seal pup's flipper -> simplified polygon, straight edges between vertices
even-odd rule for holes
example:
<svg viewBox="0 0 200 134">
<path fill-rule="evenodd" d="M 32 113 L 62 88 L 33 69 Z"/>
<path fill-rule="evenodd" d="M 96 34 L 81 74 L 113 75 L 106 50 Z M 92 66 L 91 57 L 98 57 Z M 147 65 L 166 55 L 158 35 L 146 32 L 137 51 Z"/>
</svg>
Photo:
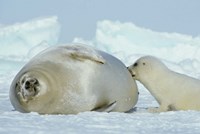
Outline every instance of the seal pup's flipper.
<svg viewBox="0 0 200 134">
<path fill-rule="evenodd" d="M 115 107 L 117 103 L 115 100 L 114 102 L 107 105 L 104 105 L 93 109 L 90 111 L 104 112 L 111 112 Z"/>
<path fill-rule="evenodd" d="M 77 45 L 75 46 L 63 46 L 66 50 L 67 48 L 67 51 L 68 55 L 75 59 L 82 61 L 86 60 L 90 60 L 101 64 L 105 64 L 106 60 L 94 49 L 90 47 L 86 46 L 88 47 L 84 46 Z"/>
</svg>

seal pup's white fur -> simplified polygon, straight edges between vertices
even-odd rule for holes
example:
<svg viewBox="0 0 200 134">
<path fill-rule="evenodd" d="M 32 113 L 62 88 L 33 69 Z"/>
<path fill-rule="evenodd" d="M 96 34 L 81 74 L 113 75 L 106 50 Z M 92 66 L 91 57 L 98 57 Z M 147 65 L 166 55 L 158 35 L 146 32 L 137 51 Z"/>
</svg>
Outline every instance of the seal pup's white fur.
<svg viewBox="0 0 200 134">
<path fill-rule="evenodd" d="M 200 110 L 200 80 L 175 72 L 171 70 L 161 62 L 158 58 L 150 56 L 146 56 L 139 58 L 134 64 L 128 67 L 129 70 L 132 75 L 133 78 L 139 81 L 147 88 L 157 101 L 160 105 L 159 108 L 150 108 L 149 111 L 154 112 L 161 112 L 173 110 Z"/>
</svg>

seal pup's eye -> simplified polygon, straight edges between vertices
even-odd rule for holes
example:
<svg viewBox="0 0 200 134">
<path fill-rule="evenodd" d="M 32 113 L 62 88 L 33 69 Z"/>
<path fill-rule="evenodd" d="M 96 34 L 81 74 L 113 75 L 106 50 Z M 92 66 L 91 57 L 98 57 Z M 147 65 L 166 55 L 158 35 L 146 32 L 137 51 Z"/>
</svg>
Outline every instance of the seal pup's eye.
<svg viewBox="0 0 200 134">
<path fill-rule="evenodd" d="M 143 62 L 143 65 L 145 65 L 147 64 Z"/>
<path fill-rule="evenodd" d="M 139 64 L 137 62 L 133 65 L 135 67 Z"/>
</svg>

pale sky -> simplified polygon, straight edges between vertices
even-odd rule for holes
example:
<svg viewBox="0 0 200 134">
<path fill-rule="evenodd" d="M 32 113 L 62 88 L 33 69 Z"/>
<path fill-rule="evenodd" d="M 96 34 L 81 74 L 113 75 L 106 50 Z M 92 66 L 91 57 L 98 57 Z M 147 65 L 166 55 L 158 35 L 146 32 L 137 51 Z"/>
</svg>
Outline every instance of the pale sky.
<svg viewBox="0 0 200 134">
<path fill-rule="evenodd" d="M 85 39 L 92 39 L 95 35 L 96 25 L 97 21 L 105 20 L 106 19 L 114 21 L 127 22 L 132 22 L 138 26 L 143 27 L 154 30 L 160 32 L 175 32 L 179 33 L 188 34 L 194 36 L 200 35 L 200 0 L 0 0 L 0 24 L 11 25 L 20 22 L 24 22 L 36 18 L 52 16 L 58 16 L 59 21 L 62 27 L 61 31 L 60 42 L 62 43 L 71 42 L 74 37 L 81 37 Z"/>
</svg>

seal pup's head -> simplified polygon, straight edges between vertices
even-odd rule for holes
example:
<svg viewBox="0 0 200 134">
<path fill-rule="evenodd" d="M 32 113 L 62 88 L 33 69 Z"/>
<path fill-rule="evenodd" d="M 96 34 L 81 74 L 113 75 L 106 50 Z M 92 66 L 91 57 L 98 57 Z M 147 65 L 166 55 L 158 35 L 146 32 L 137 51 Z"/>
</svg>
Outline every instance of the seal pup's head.
<svg viewBox="0 0 200 134">
<path fill-rule="evenodd" d="M 155 57 L 151 56 L 146 56 L 139 58 L 136 62 L 128 67 L 128 69 L 134 79 L 141 81 L 143 81 L 147 79 L 152 79 L 157 78 L 157 76 L 163 72 L 165 71 L 163 70 L 168 70 L 168 69 L 160 60 Z"/>
</svg>

